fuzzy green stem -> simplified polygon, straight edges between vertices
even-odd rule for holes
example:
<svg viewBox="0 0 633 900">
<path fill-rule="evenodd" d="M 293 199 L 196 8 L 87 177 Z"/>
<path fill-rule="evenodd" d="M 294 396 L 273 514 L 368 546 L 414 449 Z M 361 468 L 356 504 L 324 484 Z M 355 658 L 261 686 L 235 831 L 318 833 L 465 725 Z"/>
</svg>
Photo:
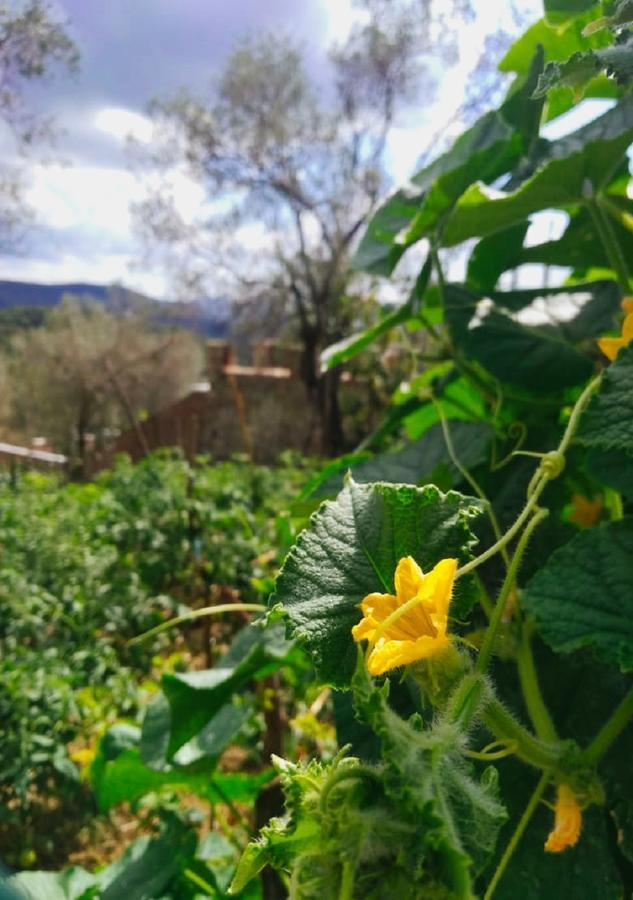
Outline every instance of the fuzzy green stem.
<svg viewBox="0 0 633 900">
<path fill-rule="evenodd" d="M 495 606 L 490 622 L 487 628 L 476 665 L 476 671 L 483 673 L 487 667 L 492 651 L 497 632 L 502 619 L 508 597 L 514 585 L 521 561 L 532 533 L 538 524 L 548 515 L 548 511 L 544 509 L 538 509 L 526 526 L 518 542 Z M 531 511 L 540 492 L 537 488 L 533 494 L 534 502 L 530 501 L 525 509 Z M 544 478 L 543 486 L 547 482 Z"/>
<path fill-rule="evenodd" d="M 557 450 L 559 454 L 564 455 L 572 439 L 579 422 L 581 416 L 588 402 L 595 391 L 599 388 L 602 379 L 602 375 L 598 375 L 588 384 L 577 399 L 569 419 L 562 439 Z"/>
<path fill-rule="evenodd" d="M 540 496 L 549 481 L 559 476 L 563 469 L 565 461 L 564 455 L 572 439 L 581 416 L 590 398 L 600 385 L 602 376 L 598 375 L 585 388 L 577 400 L 572 411 L 559 446 L 556 450 L 542 455 L 541 464 L 534 474 L 528 488 L 528 499 L 526 505 L 514 523 L 504 535 L 489 548 L 475 559 L 467 563 L 456 572 L 456 579 L 468 573 L 501 550 L 517 533 L 528 519 Z"/>
<path fill-rule="evenodd" d="M 552 769 L 558 766 L 566 750 L 562 742 L 547 742 L 536 737 L 530 732 L 497 700 L 493 699 L 488 702 L 481 714 L 482 720 L 490 732 L 499 740 L 516 744 L 516 756 L 533 767 L 543 769 Z"/>
<path fill-rule="evenodd" d="M 458 569 L 456 575 L 456 579 L 468 573 L 496 554 L 503 547 L 512 540 L 517 533 L 523 526 L 530 516 L 537 502 L 549 479 L 547 476 L 542 476 L 526 505 L 513 524 L 503 536 L 489 548 L 477 557 Z"/>
<path fill-rule="evenodd" d="M 450 430 L 444 411 L 434 397 L 430 397 L 440 420 L 445 443 L 450 459 L 464 479 L 471 487 L 484 504 L 488 516 L 497 542 L 502 540 L 502 532 L 491 502 L 472 474 L 462 464 L 457 455 L 454 447 Z M 506 547 L 502 545 L 500 552 L 507 568 L 510 562 Z"/>
<path fill-rule="evenodd" d="M 544 740 L 551 741 L 556 741 L 558 737 L 555 727 L 544 701 L 540 688 L 533 656 L 529 632 L 524 622 L 516 654 L 517 665 L 522 691 L 528 712 L 533 725 L 539 737 Z"/>
<path fill-rule="evenodd" d="M 258 612 L 263 612 L 267 610 L 267 607 L 261 604 L 247 603 L 229 603 L 206 607 L 196 610 L 191 611 L 180 616 L 176 616 L 157 626 L 131 639 L 127 643 L 128 646 L 141 642 L 180 624 L 194 620 L 202 617 L 229 612 L 239 612 L 243 611 Z"/>
<path fill-rule="evenodd" d="M 629 278 L 626 260 L 623 254 L 617 237 L 610 220 L 596 200 L 591 199 L 586 201 L 586 205 L 603 246 L 611 267 L 615 274 L 621 291 L 625 296 L 629 291 Z"/>
<path fill-rule="evenodd" d="M 633 688 L 631 688 L 620 703 L 602 728 L 583 752 L 581 758 L 582 762 L 593 765 L 598 762 L 633 718 Z"/>
<path fill-rule="evenodd" d="M 541 799 L 542 795 L 550 779 L 549 772 L 544 772 L 539 780 L 533 793 L 499 862 L 484 896 L 484 900 L 490 900 L 500 881 L 514 852 L 522 837 L 525 830 Z"/>
</svg>

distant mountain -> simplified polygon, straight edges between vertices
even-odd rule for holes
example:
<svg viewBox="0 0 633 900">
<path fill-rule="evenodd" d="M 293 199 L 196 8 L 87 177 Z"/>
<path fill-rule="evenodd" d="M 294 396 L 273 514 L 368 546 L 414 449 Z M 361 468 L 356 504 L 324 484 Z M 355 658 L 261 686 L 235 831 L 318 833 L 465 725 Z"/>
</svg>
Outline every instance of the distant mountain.
<svg viewBox="0 0 633 900">
<path fill-rule="evenodd" d="M 110 311 L 123 314 L 131 311 L 146 312 L 153 323 L 170 327 L 178 327 L 193 331 L 205 337 L 225 337 L 229 332 L 231 302 L 225 297 L 209 298 L 188 302 L 177 302 L 159 301 L 121 286 L 106 286 L 79 282 L 52 285 L 13 281 L 0 281 L 0 310 L 16 307 L 38 307 L 51 308 L 59 304 L 64 294 L 72 294 L 81 298 L 95 300 L 104 304 Z"/>
</svg>

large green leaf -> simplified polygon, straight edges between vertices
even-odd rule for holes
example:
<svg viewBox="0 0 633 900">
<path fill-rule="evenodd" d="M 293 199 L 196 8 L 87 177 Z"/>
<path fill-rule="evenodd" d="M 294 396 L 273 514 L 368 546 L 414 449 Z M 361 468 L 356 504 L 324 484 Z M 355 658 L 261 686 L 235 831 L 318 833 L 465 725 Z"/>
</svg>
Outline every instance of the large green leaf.
<svg viewBox="0 0 633 900">
<path fill-rule="evenodd" d="M 166 756 L 170 762 L 181 747 L 201 732 L 238 690 L 253 679 L 264 677 L 292 661 L 300 662 L 300 656 L 293 643 L 285 639 L 283 626 L 278 623 L 267 628 L 255 625 L 243 630 L 237 637 L 229 651 L 213 669 L 181 674 L 167 674 L 162 677 L 161 685 L 170 707 L 169 739 Z"/>
<path fill-rule="evenodd" d="M 590 473 L 604 484 L 614 489 L 629 498 L 633 498 L 633 450 L 629 451 L 616 449 L 602 450 L 595 448 L 588 453 L 586 463 L 587 468 Z"/>
<path fill-rule="evenodd" d="M 85 896 L 92 897 L 88 892 L 92 889 L 96 890 L 95 877 L 80 866 L 73 866 L 61 872 L 47 872 L 41 871 L 23 872 L 4 879 L 0 875 L 0 897 L 4 900 L 81 900 Z"/>
<path fill-rule="evenodd" d="M 606 450 L 615 449 L 633 452 L 633 346 L 621 349 L 615 362 L 605 369 L 599 391 L 592 399 L 581 420 L 577 435 L 578 440 L 587 446 Z"/>
<path fill-rule="evenodd" d="M 147 793 L 165 786 L 187 790 L 200 796 L 217 800 L 216 779 L 222 780 L 223 776 L 214 772 L 217 761 L 224 750 L 236 737 L 251 713 L 247 705 L 237 706 L 226 704 L 197 736 L 182 747 L 174 756 L 174 765 L 168 765 L 163 758 L 157 767 L 155 758 L 151 760 L 155 767 L 149 766 L 141 750 L 141 731 L 126 726 L 126 741 L 121 741 L 119 737 L 121 726 L 115 726 L 106 733 L 101 741 L 91 769 L 91 781 L 100 809 L 105 811 L 123 801 L 133 801 Z"/>
<path fill-rule="evenodd" d="M 607 46 L 612 42 L 612 36 L 606 31 L 596 33 L 584 38 L 582 32 L 586 25 L 595 17 L 591 12 L 576 17 L 563 29 L 553 28 L 543 19 L 536 22 L 513 43 L 499 64 L 500 72 L 514 72 L 523 76 L 528 72 L 535 54 L 539 46 L 543 48 L 545 62 L 566 60 L 576 52 Z"/>
<path fill-rule="evenodd" d="M 512 259 L 508 259 L 506 268 L 512 268 L 527 263 L 541 263 L 548 265 L 571 267 L 575 269 L 584 270 L 594 267 L 608 269 L 611 265 L 603 244 L 599 239 L 589 212 L 582 208 L 573 214 L 562 236 L 557 240 L 548 241 L 519 249 Z M 627 258 L 633 254 L 633 232 L 614 219 L 611 224 L 616 233 L 617 240 Z M 494 236 L 486 240 L 493 240 Z"/>
<path fill-rule="evenodd" d="M 61 873 L 24 872 L 7 880 L 7 887 L 16 891 L 16 897 L 25 900 L 90 900 L 97 897 L 101 900 L 147 900 L 163 896 L 170 882 L 185 862 L 194 855 L 196 843 L 196 834 L 174 819 L 163 835 L 155 838 L 143 837 L 132 843 L 118 860 L 93 875 L 78 867 L 73 867 Z"/>
<path fill-rule="evenodd" d="M 443 558 L 452 557 L 467 560 L 474 541 L 469 525 L 470 519 L 481 511 L 478 501 L 452 492 L 443 494 L 433 486 L 418 488 L 406 485 L 375 484 L 357 485 L 351 478 L 337 499 L 323 504 L 302 533 L 285 561 L 269 603 L 283 606 L 294 635 L 299 638 L 311 655 L 320 680 L 338 687 L 348 687 L 356 660 L 356 650 L 350 630 L 360 619 L 359 603 L 367 594 L 378 591 L 394 593 L 393 580 L 398 560 L 411 554 L 426 572 Z M 467 577 L 456 585 L 455 608 L 461 616 L 473 602 Z"/>
<path fill-rule="evenodd" d="M 453 148 L 414 176 L 408 184 L 393 194 L 371 219 L 355 258 L 355 266 L 375 274 L 390 275 L 408 246 L 419 240 L 434 227 L 441 215 L 448 210 L 466 188 L 476 180 L 492 181 L 508 170 L 520 156 L 523 143 L 519 134 L 496 112 L 486 114 L 457 140 Z"/>
<path fill-rule="evenodd" d="M 463 193 L 449 217 L 443 235 L 443 243 L 448 247 L 473 237 L 482 237 L 518 224 L 531 214 L 543 209 L 566 208 L 581 203 L 589 191 L 592 195 L 609 182 L 633 138 L 633 96 L 628 96 L 606 113 L 572 134 L 550 144 L 536 172 L 516 189 L 506 193 L 489 187 L 481 181 L 472 185 Z"/>
<path fill-rule="evenodd" d="M 577 95 L 604 69 L 609 77 L 613 78 L 618 85 L 628 88 L 633 77 L 633 37 L 627 34 L 613 46 L 602 49 L 576 53 L 564 63 L 549 63 L 540 77 L 534 96 L 538 98 L 544 96 L 553 88 L 567 86 L 573 88 Z"/>
<path fill-rule="evenodd" d="M 192 772 L 174 767 L 169 770 L 159 772 L 149 768 L 142 760 L 138 749 L 129 749 L 108 764 L 93 784 L 100 810 L 105 812 L 122 802 L 133 802 L 150 793 L 166 787 L 196 795 L 214 803 L 221 803 L 228 799 L 232 802 L 254 803 L 262 786 L 269 782 L 274 773 L 270 770 L 255 774 L 206 771 Z"/>
<path fill-rule="evenodd" d="M 553 24 L 559 24 L 577 16 L 596 6 L 595 0 L 544 0 L 544 9 L 547 21 Z"/>
<path fill-rule="evenodd" d="M 592 319 L 604 315 L 605 304 L 610 309 L 617 295 L 617 287 L 610 282 L 600 282 L 595 289 L 590 285 L 575 286 L 569 289 L 540 291 L 520 291 L 490 294 L 495 303 L 482 310 L 479 306 L 480 297 L 458 285 L 448 285 L 445 290 L 446 316 L 454 343 L 468 358 L 476 360 L 499 380 L 537 392 L 547 393 L 585 382 L 592 372 L 591 360 L 575 348 L 574 343 L 591 335 Z M 523 309 L 540 297 L 545 299 L 551 311 L 552 324 L 534 325 L 524 324 L 513 315 L 513 309 Z M 577 316 L 567 321 L 556 317 L 557 300 L 566 309 L 575 299 L 579 302 L 584 301 Z"/>
<path fill-rule="evenodd" d="M 529 223 L 525 222 L 484 238 L 475 245 L 468 262 L 467 279 L 468 285 L 477 291 L 485 292 L 494 289 L 501 273 L 516 266 L 516 260 L 522 250 Z"/>
<path fill-rule="evenodd" d="M 387 333 L 395 327 L 403 324 L 415 317 L 418 312 L 428 284 L 432 268 L 432 257 L 429 255 L 417 278 L 408 300 L 405 304 L 383 316 L 377 323 L 361 332 L 344 339 L 328 347 L 321 355 L 320 361 L 322 370 L 330 369 L 347 361 L 372 344 L 381 336 Z"/>
<path fill-rule="evenodd" d="M 526 610 L 535 616 L 540 633 L 548 644 L 558 652 L 570 652 L 585 646 L 592 646 L 604 662 L 620 666 L 623 671 L 633 671 L 633 552 L 633 517 L 607 523 L 579 533 L 567 544 L 553 553 L 545 566 L 528 584 L 523 594 L 522 602 Z"/>
<path fill-rule="evenodd" d="M 437 421 L 417 440 L 408 444 L 402 449 L 377 455 L 372 458 L 354 463 L 346 468 L 357 483 L 381 482 L 407 484 L 417 484 L 432 481 L 434 472 L 441 466 L 447 469 L 452 479 L 460 481 L 462 477 L 449 458 L 441 424 Z M 492 429 L 488 424 L 481 422 L 454 421 L 449 424 L 450 435 L 457 458 L 465 469 L 471 469 L 482 463 L 487 457 L 487 449 L 492 437 Z M 330 496 L 338 492 L 343 486 L 344 471 L 338 470 L 318 487 L 318 496 Z"/>
<path fill-rule="evenodd" d="M 378 274 L 389 275 L 407 248 L 432 232 L 468 186 L 477 180 L 489 183 L 512 169 L 524 153 L 530 149 L 537 135 L 542 104 L 531 99 L 543 64 L 543 56 L 538 47 L 532 57 L 526 74 L 513 85 L 499 111 L 487 113 L 458 138 L 450 150 L 414 176 L 409 184 L 394 194 L 373 217 L 357 252 L 356 266 Z"/>
</svg>

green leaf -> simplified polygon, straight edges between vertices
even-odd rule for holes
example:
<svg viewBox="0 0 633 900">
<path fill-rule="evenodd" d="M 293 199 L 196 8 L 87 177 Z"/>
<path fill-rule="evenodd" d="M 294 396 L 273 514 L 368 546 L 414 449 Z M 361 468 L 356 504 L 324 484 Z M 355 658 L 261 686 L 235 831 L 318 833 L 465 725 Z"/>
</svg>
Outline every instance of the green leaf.
<svg viewBox="0 0 633 900">
<path fill-rule="evenodd" d="M 597 394 L 593 397 L 581 419 L 576 438 L 586 446 L 607 450 L 618 449 L 633 452 L 633 346 L 621 349 L 615 362 L 608 366 L 603 373 L 601 386 Z"/>
<path fill-rule="evenodd" d="M 408 484 L 418 484 L 431 481 L 434 472 L 440 466 L 446 467 L 453 480 L 459 481 L 462 477 L 448 457 L 442 426 L 439 422 L 427 429 L 422 437 L 399 450 L 377 455 L 370 459 L 351 464 L 348 469 L 356 483 L 378 482 Z M 487 457 L 487 449 L 492 437 L 492 429 L 487 423 L 456 421 L 448 425 L 457 458 L 466 469 L 471 469 L 482 463 Z M 338 492 L 343 486 L 343 472 L 339 471 L 321 485 L 318 493 L 322 496 L 330 496 Z"/>
<path fill-rule="evenodd" d="M 544 10 L 547 21 L 553 24 L 559 24 L 577 16 L 596 6 L 595 0 L 544 0 Z"/>
<path fill-rule="evenodd" d="M 352 335 L 326 348 L 320 355 L 321 371 L 327 371 L 347 361 L 372 344 L 381 336 L 397 326 L 406 322 L 412 317 L 411 309 L 408 303 L 387 314 L 377 323 L 364 331 Z"/>
<path fill-rule="evenodd" d="M 356 650 L 350 631 L 361 617 L 358 605 L 367 594 L 378 591 L 393 592 L 393 579 L 398 560 L 411 554 L 426 572 L 443 558 L 456 557 L 463 561 L 469 558 L 474 541 L 469 525 L 470 519 L 481 511 L 478 501 L 452 492 L 443 494 L 433 486 L 419 488 L 403 485 L 376 484 L 358 485 L 351 479 L 335 501 L 326 501 L 311 519 L 310 526 L 303 531 L 286 559 L 269 603 L 282 605 L 293 633 L 311 654 L 320 681 L 339 687 L 347 687 L 356 663 Z M 472 587 L 466 578 L 459 581 L 454 602 L 457 617 L 463 615 L 472 605 Z"/>
<path fill-rule="evenodd" d="M 2 900 L 78 900 L 85 896 L 95 896 L 86 892 L 98 887 L 94 876 L 81 867 L 73 866 L 61 872 L 45 872 L 41 871 L 23 872 L 5 879 L 0 883 Z"/>
<path fill-rule="evenodd" d="M 299 661 L 300 657 L 293 643 L 285 640 L 283 623 L 276 623 L 264 629 L 258 624 L 242 630 L 227 653 L 213 669 L 181 674 L 165 674 L 160 682 L 171 709 L 171 723 L 167 755 L 169 761 L 181 747 L 201 732 L 233 695 L 237 691 L 253 679 L 262 678 L 294 660 Z"/>
<path fill-rule="evenodd" d="M 546 95 L 553 87 L 566 86 L 573 89 L 577 97 L 584 92 L 584 88 L 602 69 L 606 70 L 606 74 L 614 79 L 618 85 L 625 87 L 629 85 L 633 76 L 633 35 L 625 32 L 613 46 L 602 49 L 576 53 L 563 63 L 549 63 L 540 77 L 534 97 L 538 98 Z"/>
<path fill-rule="evenodd" d="M 513 44 L 499 64 L 498 68 L 502 72 L 514 72 L 523 76 L 528 72 L 539 46 L 543 48 L 545 62 L 566 60 L 574 53 L 607 46 L 613 41 L 609 32 L 596 33 L 587 38 L 581 33 L 594 16 L 591 10 L 581 15 L 576 17 L 563 29 L 551 27 L 545 19 L 541 19 L 528 28 Z"/>
<path fill-rule="evenodd" d="M 535 616 L 541 635 L 555 651 L 567 653 L 585 646 L 592 646 L 604 662 L 621 667 L 622 671 L 633 671 L 633 595 L 630 588 L 633 583 L 633 517 L 607 523 L 579 533 L 567 544 L 553 553 L 545 566 L 528 584 L 522 596 L 522 603 L 525 609 Z"/>
<path fill-rule="evenodd" d="M 508 269 L 517 266 L 516 259 L 520 255 L 529 224 L 524 222 L 485 238 L 478 242 L 473 249 L 468 262 L 467 277 L 468 285 L 478 292 L 485 292 L 494 289 L 501 274 Z"/>
<path fill-rule="evenodd" d="M 582 271 L 591 268 L 610 268 L 611 264 L 603 245 L 596 232 L 591 216 L 585 208 L 581 208 L 571 218 L 562 236 L 558 240 L 548 241 L 520 249 L 509 263 L 508 269 L 527 263 L 541 263 L 548 265 L 571 267 Z M 633 232 L 614 219 L 610 222 L 622 251 L 627 255 L 633 254 Z"/>
<path fill-rule="evenodd" d="M 387 333 L 395 327 L 405 323 L 416 316 L 428 284 L 432 268 L 432 259 L 429 255 L 417 278 L 413 289 L 407 303 L 387 314 L 377 323 L 364 331 L 346 338 L 327 348 L 321 355 L 320 359 L 322 372 L 330 369 L 347 361 L 372 344 L 381 336 Z"/>
<path fill-rule="evenodd" d="M 596 448 L 591 450 L 587 456 L 586 465 L 589 472 L 601 482 L 629 498 L 633 498 L 633 451 L 628 452 L 624 450 L 612 449 L 603 451 Z"/>
<path fill-rule="evenodd" d="M 547 393 L 585 382 L 593 368 L 590 359 L 575 349 L 569 338 L 577 339 L 572 321 L 543 325 L 524 325 L 512 315 L 511 308 L 519 303 L 524 306 L 540 297 L 551 295 L 552 307 L 561 291 L 556 289 L 545 292 L 524 291 L 491 294 L 496 303 L 483 311 L 478 306 L 480 298 L 460 286 L 448 285 L 445 290 L 446 316 L 453 340 L 458 348 L 470 359 L 476 360 L 498 379 L 537 392 Z M 593 298 L 592 289 L 587 285 L 562 290 L 568 304 L 573 297 Z M 618 288 L 601 286 L 597 296 Z M 579 316 L 591 320 L 582 307 Z"/>
<path fill-rule="evenodd" d="M 174 767 L 169 770 L 159 772 L 149 768 L 142 760 L 138 749 L 130 749 L 108 764 L 98 780 L 92 781 L 100 811 L 105 812 L 123 802 L 134 802 L 149 793 L 166 788 L 190 793 L 214 803 L 221 803 L 226 800 L 253 803 L 261 789 L 273 776 L 272 769 L 256 774 L 214 772 L 212 766 L 208 771 L 192 772 Z"/>
<path fill-rule="evenodd" d="M 452 149 L 416 174 L 407 185 L 394 193 L 373 216 L 357 251 L 354 263 L 356 267 L 375 274 L 390 275 L 406 249 L 433 229 L 441 215 L 446 212 L 468 186 L 477 180 L 492 181 L 511 168 L 520 155 L 523 144 L 521 137 L 497 112 L 486 114 L 457 140 Z"/>
<path fill-rule="evenodd" d="M 421 839 L 438 858 L 431 865 L 442 873 L 442 880 L 454 896 L 470 897 L 470 878 L 484 868 L 494 850 L 499 829 L 507 817 L 499 798 L 497 772 L 491 767 L 485 769 L 479 781 L 474 776 L 474 769 L 459 752 L 464 740 L 457 728 L 445 722 L 438 723 L 434 728 L 426 729 L 417 713 L 405 722 L 387 704 L 389 681 L 385 682 L 383 689 L 377 690 L 367 673 L 359 653 L 359 663 L 352 684 L 357 709 L 380 739 L 383 759 L 389 769 L 385 784 L 391 798 L 420 821 Z"/>
<path fill-rule="evenodd" d="M 200 734 L 186 744 L 175 754 L 173 767 L 162 760 L 160 768 L 150 768 L 145 760 L 140 746 L 141 736 L 137 734 L 136 743 L 120 749 L 117 754 L 113 754 L 110 744 L 111 729 L 101 741 L 91 771 L 91 780 L 100 810 L 105 811 L 124 801 L 132 802 L 149 792 L 168 786 L 190 791 L 206 798 L 218 793 L 213 789 L 216 776 L 212 774 L 222 752 L 237 736 L 242 726 L 252 713 L 247 705 L 235 706 L 228 704 L 217 713 Z"/>
<path fill-rule="evenodd" d="M 469 238 L 486 236 L 520 223 L 529 215 L 542 209 L 565 208 L 581 203 L 589 190 L 591 197 L 610 180 L 633 138 L 633 96 L 627 96 L 615 107 L 577 131 L 549 145 L 536 172 L 512 191 L 506 193 L 489 187 L 481 181 L 470 186 L 460 198 L 448 219 L 443 235 L 443 245 L 448 246 L 458 244 Z"/>
<path fill-rule="evenodd" d="M 8 879 L 8 887 L 18 891 L 17 897 L 35 900 L 86 900 L 97 897 L 101 900 L 144 900 L 161 897 L 172 879 L 179 871 L 184 862 L 194 855 L 196 843 L 196 834 L 177 820 L 173 820 L 162 836 L 155 838 L 143 837 L 133 842 L 118 860 L 93 875 L 78 867 L 73 867 L 61 873 L 25 872 Z"/>
</svg>

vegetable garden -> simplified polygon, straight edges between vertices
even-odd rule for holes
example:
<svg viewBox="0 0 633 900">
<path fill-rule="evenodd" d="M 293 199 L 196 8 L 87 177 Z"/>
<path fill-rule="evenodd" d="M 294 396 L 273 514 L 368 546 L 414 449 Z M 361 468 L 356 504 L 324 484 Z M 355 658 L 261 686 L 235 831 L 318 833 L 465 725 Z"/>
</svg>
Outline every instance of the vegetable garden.
<svg viewBox="0 0 633 900">
<path fill-rule="evenodd" d="M 633 891 L 632 685 L 633 655 L 633 213 L 627 152 L 633 140 L 631 3 L 545 0 L 545 18 L 530 27 L 500 63 L 515 79 L 500 108 L 485 115 L 375 212 L 357 249 L 356 266 L 387 278 L 410 247 L 423 248 L 426 257 L 409 298 L 370 329 L 327 350 L 324 366 L 339 366 L 395 328 L 427 331 L 429 351 L 417 377 L 400 386 L 367 450 L 317 467 L 298 463 L 270 471 L 242 462 L 190 465 L 165 453 L 134 467 L 124 462 L 92 485 L 60 487 L 34 475 L 1 484 L 2 614 L 2 852 L 12 868 L 32 869 L 7 878 L 5 891 L 43 899 L 248 897 L 337 898 L 623 898 Z M 67 867 L 53 830 L 43 834 L 42 817 L 84 820 L 94 848 L 114 828 L 120 851 Z M 554 139 L 550 129 L 584 97 L 609 100 L 591 121 Z M 564 278 L 557 287 L 526 288 L 511 274 L 527 264 L 563 268 Z M 562 209 L 567 221 L 560 237 L 535 242 L 528 233 L 533 216 Z M 456 282 L 449 248 L 461 246 L 467 257 L 465 276 Z"/>
</svg>

